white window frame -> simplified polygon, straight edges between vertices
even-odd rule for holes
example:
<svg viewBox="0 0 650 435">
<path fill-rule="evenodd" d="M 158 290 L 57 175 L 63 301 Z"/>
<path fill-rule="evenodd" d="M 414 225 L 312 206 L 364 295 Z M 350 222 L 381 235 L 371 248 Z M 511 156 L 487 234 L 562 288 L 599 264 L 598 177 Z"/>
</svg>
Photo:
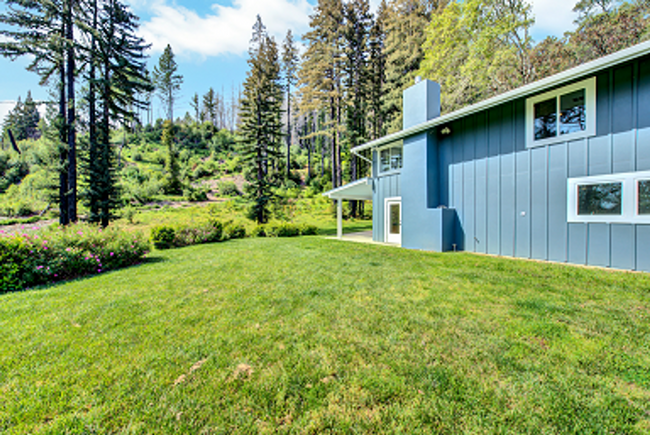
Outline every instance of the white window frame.
<svg viewBox="0 0 650 435">
<path fill-rule="evenodd" d="M 638 181 L 650 180 L 650 171 L 634 172 L 573 178 L 569 178 L 567 184 L 567 220 L 571 223 L 617 223 L 640 224 L 650 224 L 650 214 L 638 214 L 639 200 Z M 622 183 L 622 206 L 620 215 L 578 215 L 578 186 L 606 183 L 615 183 L 617 182 Z"/>
<path fill-rule="evenodd" d="M 593 77 L 567 86 L 526 99 L 526 147 L 531 148 L 588 137 L 596 135 L 596 78 Z M 560 112 L 560 96 L 576 91 L 581 89 L 585 90 L 586 129 L 585 130 L 562 135 L 559 134 Z M 557 130 L 558 136 L 537 140 L 534 137 L 534 105 L 542 101 L 546 100 L 556 98 Z"/>
<path fill-rule="evenodd" d="M 383 176 L 396 174 L 400 173 L 403 167 L 404 161 L 404 150 L 403 145 L 390 144 L 377 149 L 377 176 Z M 381 151 L 392 148 L 400 148 L 402 151 L 402 166 L 398 169 L 390 169 L 382 172 L 381 165 Z"/>
</svg>

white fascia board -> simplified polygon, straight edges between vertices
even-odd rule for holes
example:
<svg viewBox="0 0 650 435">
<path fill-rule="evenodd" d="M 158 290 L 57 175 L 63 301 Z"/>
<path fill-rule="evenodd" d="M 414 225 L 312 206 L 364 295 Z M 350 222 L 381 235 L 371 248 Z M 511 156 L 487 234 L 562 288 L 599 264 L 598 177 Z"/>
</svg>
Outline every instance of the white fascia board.
<svg viewBox="0 0 650 435">
<path fill-rule="evenodd" d="M 372 200 L 372 180 L 368 177 L 366 177 L 344 185 L 323 193 L 322 195 L 333 199 Z"/>
<path fill-rule="evenodd" d="M 526 96 L 608 68 L 642 56 L 650 52 L 650 41 L 641 43 L 559 73 L 469 106 L 401 131 L 383 137 L 356 147 L 350 150 L 355 154 L 367 149 L 373 148 L 409 137 L 426 131 L 433 127 L 450 122 L 463 117 L 494 107 L 500 104 Z"/>
</svg>

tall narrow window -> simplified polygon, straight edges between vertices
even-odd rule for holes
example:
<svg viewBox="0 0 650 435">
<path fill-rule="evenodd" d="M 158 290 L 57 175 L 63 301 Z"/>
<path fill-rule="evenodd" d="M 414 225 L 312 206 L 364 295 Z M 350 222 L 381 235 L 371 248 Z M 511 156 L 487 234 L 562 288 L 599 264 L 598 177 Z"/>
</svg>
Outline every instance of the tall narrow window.
<svg viewBox="0 0 650 435">
<path fill-rule="evenodd" d="M 563 135 L 582 131 L 586 129 L 585 93 L 585 88 L 560 96 L 560 134 Z"/>
<path fill-rule="evenodd" d="M 650 180 L 640 180 L 638 183 L 638 215 L 650 215 Z"/>
<path fill-rule="evenodd" d="M 535 140 L 543 139 L 556 136 L 557 122 L 557 114 L 556 99 L 554 98 L 548 100 L 542 101 L 534 105 Z"/>
</svg>

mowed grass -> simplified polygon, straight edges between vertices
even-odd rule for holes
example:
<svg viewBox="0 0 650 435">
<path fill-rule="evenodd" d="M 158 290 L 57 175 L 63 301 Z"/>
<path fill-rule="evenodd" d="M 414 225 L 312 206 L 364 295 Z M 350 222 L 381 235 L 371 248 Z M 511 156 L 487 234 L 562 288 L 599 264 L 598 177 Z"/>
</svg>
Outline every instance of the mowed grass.
<svg viewBox="0 0 650 435">
<path fill-rule="evenodd" d="M 437 254 L 328 240 L 318 236 L 293 239 L 247 239 L 154 253 L 151 262 L 134 268 L 61 285 L 0 296 L 0 432 L 50 434 L 75 433 L 209 434 L 216 433 L 646 433 L 650 432 L 650 276 L 463 254 Z"/>
</svg>

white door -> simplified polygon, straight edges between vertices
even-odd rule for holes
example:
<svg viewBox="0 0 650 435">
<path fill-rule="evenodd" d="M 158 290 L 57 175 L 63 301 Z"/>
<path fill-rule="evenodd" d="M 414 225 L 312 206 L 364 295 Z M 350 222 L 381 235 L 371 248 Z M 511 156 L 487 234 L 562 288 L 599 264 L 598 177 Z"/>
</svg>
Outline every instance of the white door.
<svg viewBox="0 0 650 435">
<path fill-rule="evenodd" d="M 386 243 L 392 243 L 401 245 L 401 222 L 402 218 L 401 207 L 401 198 L 387 198 L 385 202 L 385 227 L 386 237 L 385 239 Z"/>
</svg>

